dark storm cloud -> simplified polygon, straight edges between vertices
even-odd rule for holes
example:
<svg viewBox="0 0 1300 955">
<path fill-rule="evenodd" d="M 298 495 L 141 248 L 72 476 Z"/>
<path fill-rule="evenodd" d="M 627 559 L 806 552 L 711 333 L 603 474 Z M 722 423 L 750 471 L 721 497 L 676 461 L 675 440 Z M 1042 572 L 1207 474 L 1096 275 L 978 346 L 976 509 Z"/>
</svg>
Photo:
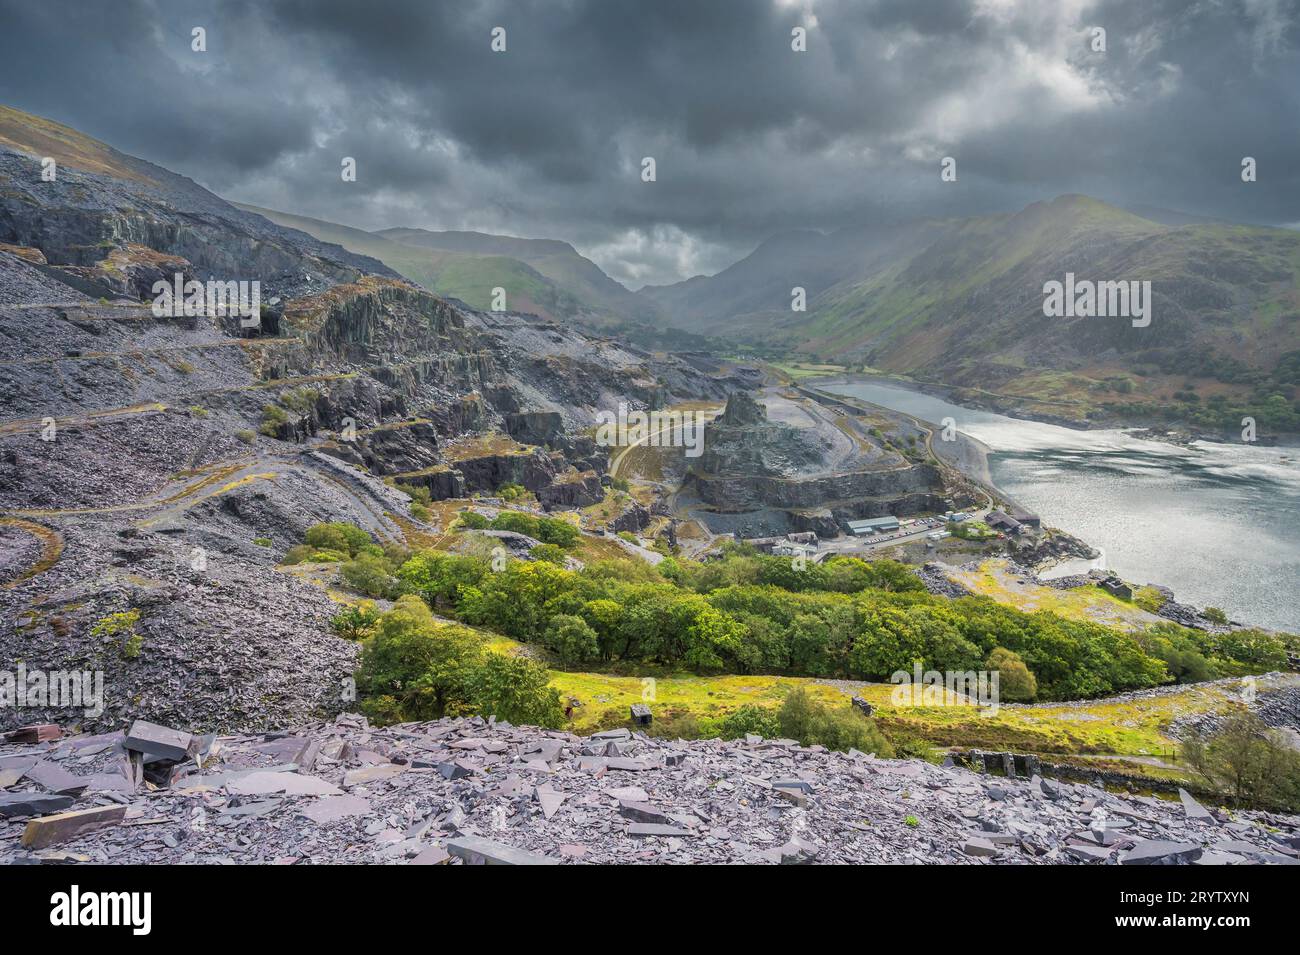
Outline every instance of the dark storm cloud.
<svg viewBox="0 0 1300 955">
<path fill-rule="evenodd" d="M 1300 222 L 1300 60 L 1296 5 L 1278 0 L 1067 0 L 1047 4 L 1033 0 L 785 0 L 476 2 L 317 0 L 79 3 L 0 0 L 3 101 L 56 119 L 196 179 L 228 197 L 372 229 L 396 224 L 566 238 L 629 284 L 666 281 L 723 267 L 774 232 L 794 228 L 835 228 L 877 219 L 998 211 L 1070 191 L 1246 221 Z M 1240 183 L 1240 159 L 1249 154 L 1259 161 L 1260 182 Z M 958 159 L 958 183 L 938 181 L 942 156 Z M 808 53 L 790 51 L 790 30 L 808 28 Z M 1108 30 L 1105 55 L 1088 47 L 1092 26 Z M 640 159 L 656 158 L 658 182 L 640 182 Z M 358 182 L 339 180 L 343 156 L 358 160 Z M 208 52 L 190 51 L 190 30 L 207 28 Z M 507 29 L 508 52 L 489 50 L 491 29 Z"/>
</svg>

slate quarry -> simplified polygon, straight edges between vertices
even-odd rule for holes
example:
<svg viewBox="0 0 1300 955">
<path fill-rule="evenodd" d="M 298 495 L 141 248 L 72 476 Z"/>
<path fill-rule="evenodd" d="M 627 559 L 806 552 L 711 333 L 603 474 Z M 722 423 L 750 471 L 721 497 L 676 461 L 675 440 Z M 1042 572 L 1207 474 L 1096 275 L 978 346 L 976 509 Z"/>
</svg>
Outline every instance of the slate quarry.
<svg viewBox="0 0 1300 955">
<path fill-rule="evenodd" d="M 1295 864 L 1300 858 L 1300 817 L 1226 810 L 1201 804 L 1186 792 L 1176 801 L 1116 794 L 1089 785 L 977 774 L 961 767 L 804 747 L 791 740 L 667 741 L 618 728 L 588 737 L 470 718 L 372 728 L 363 717 L 348 714 L 288 732 L 195 738 L 180 760 L 159 760 L 122 731 L 0 746 L 0 864 L 42 863 L 317 864 L 798 864 L 802 863 L 1179 865 L 1186 864 Z M 85 785 L 52 792 L 30 770 L 52 765 Z"/>
</svg>

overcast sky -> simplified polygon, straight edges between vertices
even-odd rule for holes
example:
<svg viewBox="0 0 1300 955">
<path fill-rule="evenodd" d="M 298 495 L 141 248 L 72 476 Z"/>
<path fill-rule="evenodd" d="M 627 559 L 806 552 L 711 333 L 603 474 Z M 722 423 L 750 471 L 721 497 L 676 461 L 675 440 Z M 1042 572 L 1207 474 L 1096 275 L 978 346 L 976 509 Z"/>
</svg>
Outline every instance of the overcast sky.
<svg viewBox="0 0 1300 955">
<path fill-rule="evenodd" d="M 555 0 L 551 2 L 444 0 L 156 0 L 0 0 L 0 101 L 67 123 L 122 150 L 185 174 L 227 198 L 372 229 L 396 226 L 475 230 L 566 239 L 630 288 L 718 271 L 774 233 L 793 228 L 831 229 L 878 220 L 1005 211 L 1070 191 L 1242 221 L 1300 223 L 1300 0 L 877 0 Z M 1258 183 L 1241 183 L 1241 157 L 1258 159 Z M 943 156 L 957 159 L 957 183 L 939 181 Z M 341 181 L 343 156 L 357 159 L 357 182 Z M 644 156 L 656 158 L 657 182 L 640 181 Z M 191 51 L 191 30 L 206 28 L 207 52 Z M 807 52 L 790 49 L 794 27 L 807 29 Z M 491 30 L 506 30 L 506 52 L 491 51 Z M 1093 26 L 1106 29 L 1106 52 L 1093 52 Z"/>
</svg>

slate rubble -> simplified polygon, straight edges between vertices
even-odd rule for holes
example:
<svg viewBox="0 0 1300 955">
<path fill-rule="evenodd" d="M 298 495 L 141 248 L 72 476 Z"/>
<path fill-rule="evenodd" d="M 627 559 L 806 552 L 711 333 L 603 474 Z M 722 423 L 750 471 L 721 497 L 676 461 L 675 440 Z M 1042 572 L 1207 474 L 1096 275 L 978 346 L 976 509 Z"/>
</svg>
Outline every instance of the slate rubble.
<svg viewBox="0 0 1300 955">
<path fill-rule="evenodd" d="M 1300 856 L 1300 818 L 1207 808 L 1185 793 L 1178 801 L 1117 795 L 1089 786 L 1038 779 L 996 779 L 959 768 L 802 746 L 789 740 L 665 741 L 620 729 L 588 738 L 473 718 L 370 728 L 362 717 L 346 715 L 286 733 L 215 737 L 174 768 L 169 787 L 138 778 L 122 732 L 0 747 L 0 771 L 20 776 L 0 798 L 0 862 L 508 864 L 603 863 L 1294 864 Z M 87 780 L 81 794 L 40 805 L 41 789 L 25 771 L 50 764 Z M 90 814 L 96 828 L 81 835 L 68 823 L 32 826 L 21 810 L 67 813 L 116 807 L 124 811 Z"/>
</svg>

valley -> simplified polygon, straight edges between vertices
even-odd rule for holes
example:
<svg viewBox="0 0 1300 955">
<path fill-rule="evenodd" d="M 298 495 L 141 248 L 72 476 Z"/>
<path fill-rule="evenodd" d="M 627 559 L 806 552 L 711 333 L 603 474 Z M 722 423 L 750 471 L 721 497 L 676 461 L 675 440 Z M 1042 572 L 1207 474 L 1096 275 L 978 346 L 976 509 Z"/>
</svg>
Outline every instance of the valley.
<svg viewBox="0 0 1300 955">
<path fill-rule="evenodd" d="M 1300 697 L 1293 621 L 1181 604 L 1153 579 L 1037 575 L 1064 558 L 1095 558 L 1090 535 L 1024 509 L 975 428 L 946 443 L 932 414 L 817 376 L 828 367 L 783 367 L 710 350 L 661 351 L 623 339 L 624 327 L 670 321 L 712 331 L 706 308 L 680 288 L 631 294 L 565 243 L 396 227 L 375 233 L 229 203 L 191 181 L 36 116 L 0 111 L 0 379 L 0 654 L 23 671 L 101 673 L 106 694 L 97 713 L 58 703 L 0 707 L 2 815 L 23 818 L 71 793 L 96 813 L 126 805 L 171 821 L 211 810 L 270 827 L 258 841 L 281 858 L 353 862 L 339 820 L 358 826 L 397 798 L 388 778 L 437 787 L 447 823 L 365 846 L 364 862 L 446 856 L 470 811 L 486 819 L 486 800 L 461 800 L 456 781 L 471 778 L 546 823 L 569 796 L 595 807 L 605 772 L 661 774 L 662 796 L 706 814 L 637 824 L 686 827 L 634 834 L 676 840 L 709 832 L 709 861 L 808 861 L 799 840 L 741 839 L 707 820 L 708 787 L 758 786 L 769 799 L 807 809 L 813 788 L 777 783 L 800 771 L 823 781 L 894 779 L 871 798 L 882 827 L 834 858 L 1093 862 L 1142 844 L 1110 837 L 1077 852 L 1086 803 L 1140 807 L 1144 842 L 1171 834 L 1210 840 L 1196 793 L 1241 828 L 1244 854 L 1276 862 L 1269 828 L 1293 832 L 1297 793 L 1272 779 L 1235 794 L 1183 749 L 1245 718 L 1288 760 Z M 964 381 L 976 363 L 945 361 L 974 330 L 924 344 L 919 301 L 868 336 L 847 309 L 835 259 L 818 250 L 831 312 L 810 316 L 825 356 Z M 1029 222 L 933 224 L 857 238 L 881 264 L 871 295 L 899 297 L 900 251 L 959 241 L 1035 246 L 1062 220 L 1112 224 L 1111 211 L 1076 199 Z M 912 668 L 1005 674 L 1005 699 L 930 706 L 898 703 L 893 679 Z M 163 315 L 152 298 L 179 275 L 196 282 L 252 281 L 260 302 L 251 326 L 216 310 Z M 968 830 L 975 806 L 1004 786 L 962 768 L 974 751 L 1015 755 L 1034 770 L 1003 784 L 1024 797 L 996 844 Z M 186 855 L 121 827 L 71 861 L 103 860 L 105 844 L 136 859 L 181 861 Z M 610 439 L 600 426 L 626 411 L 697 421 L 701 443 L 683 439 L 679 423 Z M 189 741 L 178 759 L 131 746 L 137 721 L 173 728 Z M 579 837 L 571 816 L 563 833 L 529 828 L 515 848 L 557 854 Z M 82 752 L 87 781 L 52 788 L 45 756 Z M 822 846 L 863 812 L 845 804 L 814 824 Z M 204 832 L 190 843 L 204 860 L 251 853 Z M 1117 224 L 1135 243 L 1183 241 L 1125 217 Z M 17 824 L 3 825 L 0 859 L 28 858 Z M 925 825 L 933 842 L 913 853 L 899 848 L 900 831 Z M 764 285 L 756 283 L 734 328 L 742 345 Z M 305 837 L 277 824 L 302 811 L 321 829 Z M 980 309 L 982 335 L 1005 343 L 1014 334 Z M 1250 235 L 1283 260 L 1293 252 L 1280 237 Z M 602 836 L 571 858 L 616 856 Z M 932 779 L 944 795 L 912 794 L 906 779 Z M 39 179 L 44 154 L 58 159 L 58 180 Z M 494 289 L 505 288 L 509 308 L 492 309 Z"/>
</svg>

